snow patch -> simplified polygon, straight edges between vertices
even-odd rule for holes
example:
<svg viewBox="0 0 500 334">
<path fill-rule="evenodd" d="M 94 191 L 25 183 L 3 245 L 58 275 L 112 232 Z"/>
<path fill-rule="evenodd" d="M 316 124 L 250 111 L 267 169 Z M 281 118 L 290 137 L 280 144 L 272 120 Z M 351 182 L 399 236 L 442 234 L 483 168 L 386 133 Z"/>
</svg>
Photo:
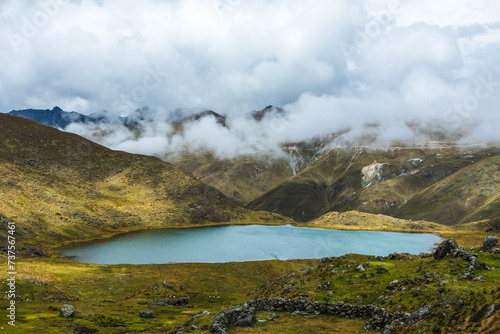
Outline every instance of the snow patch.
<svg viewBox="0 0 500 334">
<path fill-rule="evenodd" d="M 424 162 L 424 160 L 420 158 L 415 158 L 411 159 L 406 160 L 411 163 L 414 168 L 417 168 L 420 164 Z"/>
</svg>

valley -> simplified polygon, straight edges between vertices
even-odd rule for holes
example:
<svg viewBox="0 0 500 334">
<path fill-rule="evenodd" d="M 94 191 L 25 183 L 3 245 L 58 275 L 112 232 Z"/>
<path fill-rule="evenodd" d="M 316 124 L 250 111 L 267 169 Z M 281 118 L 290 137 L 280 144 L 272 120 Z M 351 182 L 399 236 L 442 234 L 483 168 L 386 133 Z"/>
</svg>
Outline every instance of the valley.
<svg viewBox="0 0 500 334">
<path fill-rule="evenodd" d="M 0 114 L 0 205 L 2 265 L 7 268 L 9 226 L 15 226 L 16 255 L 16 327 L 8 327 L 9 333 L 24 333 L 42 328 L 52 333 L 159 333 L 218 332 L 212 323 L 219 313 L 250 301 L 272 306 L 279 298 L 279 307 L 266 306 L 254 311 L 254 321 L 248 327 L 228 326 L 229 333 L 289 332 L 304 333 L 408 332 L 413 333 L 494 333 L 498 330 L 500 290 L 500 253 L 482 244 L 486 237 L 499 235 L 498 184 L 499 149 L 492 147 L 395 147 L 388 149 L 369 147 L 335 147 L 335 136 L 285 144 L 279 160 L 245 155 L 236 159 L 220 159 L 209 152 L 179 156 L 170 163 L 155 157 L 112 150 L 77 135 L 39 124 L 29 119 Z M 55 248 L 70 243 L 108 238 L 133 231 L 227 225 L 285 225 L 347 230 L 435 233 L 445 238 L 454 238 L 462 248 L 448 249 L 440 259 L 430 254 L 392 254 L 382 257 L 354 254 L 322 259 L 218 263 L 132 264 L 101 265 L 81 263 L 62 258 Z M 370 312 L 360 316 L 326 312 L 341 302 L 354 310 L 370 304 L 383 309 L 394 321 L 376 322 Z M 74 306 L 75 314 L 69 317 L 59 316 L 63 304 Z M 1 273 L 4 290 L 9 290 L 7 269 Z M 5 295 L 0 301 L 0 307 L 6 309 L 11 301 Z M 153 311 L 154 318 L 143 317 L 140 312 Z M 384 324 L 378 328 L 369 323 Z"/>
</svg>

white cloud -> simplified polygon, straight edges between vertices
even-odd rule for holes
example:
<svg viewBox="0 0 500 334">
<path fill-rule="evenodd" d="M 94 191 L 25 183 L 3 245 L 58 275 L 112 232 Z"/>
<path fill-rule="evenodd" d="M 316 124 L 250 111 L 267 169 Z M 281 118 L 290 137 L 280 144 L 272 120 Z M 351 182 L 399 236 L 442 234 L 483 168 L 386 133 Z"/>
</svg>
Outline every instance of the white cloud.
<svg viewBox="0 0 500 334">
<path fill-rule="evenodd" d="M 123 115 L 146 105 L 158 115 L 176 108 L 211 109 L 230 116 L 229 130 L 207 120 L 191 124 L 183 136 L 165 137 L 170 128 L 147 125 L 143 137 L 137 138 L 127 129 L 95 132 L 77 126 L 73 129 L 111 147 L 152 154 L 175 151 L 186 145 L 212 150 L 223 158 L 259 150 L 276 150 L 279 142 L 300 140 L 349 128 L 354 133 L 362 133 L 365 123 L 378 123 L 382 140 L 409 138 L 404 123 L 438 124 L 451 130 L 477 124 L 484 134 L 491 123 L 495 125 L 500 85 L 500 18 L 500 2 L 466 0 L 455 1 L 339 0 L 208 0 L 137 1 L 129 0 L 41 0 L 35 3 L 27 0 L 4 0 L 0 4 L 0 110 L 60 107 L 85 113 L 106 110 Z M 258 124 L 242 115 L 253 109 L 259 109 L 270 104 L 286 107 L 290 114 L 285 118 L 267 120 Z M 492 82 L 479 100 L 476 95 L 481 79 L 492 75 Z M 470 138 L 488 139 L 471 133 Z"/>
</svg>

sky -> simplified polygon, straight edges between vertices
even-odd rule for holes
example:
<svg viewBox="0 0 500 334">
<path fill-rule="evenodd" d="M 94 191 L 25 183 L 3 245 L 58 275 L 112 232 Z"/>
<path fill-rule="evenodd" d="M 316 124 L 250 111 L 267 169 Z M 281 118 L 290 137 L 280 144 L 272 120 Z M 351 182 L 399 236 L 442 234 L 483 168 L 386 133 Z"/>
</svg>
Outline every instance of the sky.
<svg viewBox="0 0 500 334">
<path fill-rule="evenodd" d="M 71 130 L 112 147 L 133 152 L 158 155 L 185 147 L 211 150 L 222 157 L 231 157 L 255 151 L 276 149 L 284 141 L 296 141 L 345 130 L 354 138 L 367 132 L 366 124 L 376 124 L 377 140 L 382 142 L 423 140 L 422 131 L 415 128 L 463 134 L 462 140 L 469 142 L 499 142 L 500 68 L 500 1 L 482 0 L 365 0 L 38 0 L 2 0 L 0 6 L 0 111 L 5 112 L 15 109 L 60 107 L 65 110 L 88 114 L 105 110 L 113 114 L 126 115 L 139 108 L 148 107 L 155 116 L 138 139 L 126 129 L 107 129 L 110 136 L 96 137 L 95 129 L 75 126 Z M 208 118 L 190 124 L 182 136 L 165 136 L 173 130 L 163 117 L 178 108 L 195 111 L 209 109 L 230 117 L 228 130 Z M 286 116 L 273 116 L 259 124 L 247 116 L 250 111 L 261 109 L 268 105 L 283 107 L 287 112 Z"/>
</svg>

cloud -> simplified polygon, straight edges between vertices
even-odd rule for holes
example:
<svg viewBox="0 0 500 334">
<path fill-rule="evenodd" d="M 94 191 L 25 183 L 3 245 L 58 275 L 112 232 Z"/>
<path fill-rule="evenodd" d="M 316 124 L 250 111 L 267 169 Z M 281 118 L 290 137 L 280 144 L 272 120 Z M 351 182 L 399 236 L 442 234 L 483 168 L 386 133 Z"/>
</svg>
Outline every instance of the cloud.
<svg viewBox="0 0 500 334">
<path fill-rule="evenodd" d="M 27 0 L 4 0 L 0 4 L 0 110 L 59 107 L 88 114 L 105 109 L 112 113 L 125 115 L 147 105 L 155 114 L 155 123 L 143 125 L 144 131 L 140 137 L 126 129 L 96 129 L 73 126 L 70 130 L 86 135 L 111 147 L 140 153 L 160 155 L 187 147 L 210 150 L 223 158 L 263 150 L 279 151 L 279 144 L 350 129 L 352 134 L 362 134 L 368 124 L 378 124 L 380 142 L 411 140 L 409 123 L 443 128 L 450 132 L 469 130 L 464 140 L 497 141 L 496 131 L 487 131 L 498 120 L 496 115 L 500 92 L 500 21 L 495 13 L 500 12 L 500 3 L 488 1 L 457 1 L 337 0 L 251 0 L 143 0 L 40 0 L 35 3 Z M 165 116 L 178 108 L 193 110 L 211 109 L 229 116 L 229 129 L 207 119 L 187 125 L 183 136 L 173 134 Z M 249 111 L 269 105 L 284 106 L 288 113 L 286 117 L 270 118 L 259 124 L 246 116 Z"/>
</svg>

